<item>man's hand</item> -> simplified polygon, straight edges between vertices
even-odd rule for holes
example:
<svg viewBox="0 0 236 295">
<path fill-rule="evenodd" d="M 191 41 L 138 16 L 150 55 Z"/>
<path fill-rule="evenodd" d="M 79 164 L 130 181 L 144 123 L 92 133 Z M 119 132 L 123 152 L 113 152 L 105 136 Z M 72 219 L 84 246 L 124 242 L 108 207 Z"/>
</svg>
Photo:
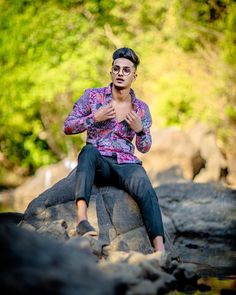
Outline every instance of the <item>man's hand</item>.
<svg viewBox="0 0 236 295">
<path fill-rule="evenodd" d="M 125 119 L 128 124 L 130 125 L 131 129 L 133 129 L 136 133 L 141 131 L 143 129 L 142 122 L 139 116 L 133 111 L 132 111 L 127 114 Z"/>
<path fill-rule="evenodd" d="M 103 106 L 98 109 L 94 114 L 94 119 L 95 123 L 104 121 L 110 119 L 115 118 L 116 115 L 114 107 L 110 104 L 109 105 Z"/>
</svg>

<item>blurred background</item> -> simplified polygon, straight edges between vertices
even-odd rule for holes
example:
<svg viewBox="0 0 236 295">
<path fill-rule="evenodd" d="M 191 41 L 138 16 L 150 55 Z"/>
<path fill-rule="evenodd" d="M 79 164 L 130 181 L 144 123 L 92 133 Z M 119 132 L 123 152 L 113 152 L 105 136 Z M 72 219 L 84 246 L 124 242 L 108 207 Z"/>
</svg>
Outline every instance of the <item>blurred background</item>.
<svg viewBox="0 0 236 295">
<path fill-rule="evenodd" d="M 41 167 L 67 159 L 75 159 L 84 141 L 84 135 L 65 136 L 63 132 L 63 123 L 74 103 L 88 87 L 99 87 L 107 85 L 110 81 L 111 56 L 114 50 L 123 46 L 133 48 L 142 60 L 138 70 L 139 77 L 133 86 L 137 96 L 149 104 L 153 118 L 153 130 L 171 126 L 187 132 L 197 124 L 201 124 L 215 135 L 216 143 L 227 163 L 226 168 L 233 170 L 236 155 L 236 2 L 228 0 L 161 0 L 157 1 L 149 0 L 136 1 L 125 0 L 0 0 L 0 150 L 0 185 L 2 189 L 18 186 Z"/>
</svg>

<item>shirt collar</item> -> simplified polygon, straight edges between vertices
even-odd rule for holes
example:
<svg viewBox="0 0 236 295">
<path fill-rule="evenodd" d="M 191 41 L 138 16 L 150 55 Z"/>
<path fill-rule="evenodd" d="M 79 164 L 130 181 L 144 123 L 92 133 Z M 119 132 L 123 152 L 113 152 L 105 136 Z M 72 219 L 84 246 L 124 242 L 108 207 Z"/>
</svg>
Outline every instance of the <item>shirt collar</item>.
<svg viewBox="0 0 236 295">
<path fill-rule="evenodd" d="M 129 94 L 130 92 L 131 98 L 131 100 L 133 104 L 136 104 L 137 100 L 136 96 L 135 95 L 134 91 L 131 87 Z M 108 95 L 112 95 L 112 83 L 111 83 L 106 87 L 105 88 L 105 94 Z"/>
</svg>

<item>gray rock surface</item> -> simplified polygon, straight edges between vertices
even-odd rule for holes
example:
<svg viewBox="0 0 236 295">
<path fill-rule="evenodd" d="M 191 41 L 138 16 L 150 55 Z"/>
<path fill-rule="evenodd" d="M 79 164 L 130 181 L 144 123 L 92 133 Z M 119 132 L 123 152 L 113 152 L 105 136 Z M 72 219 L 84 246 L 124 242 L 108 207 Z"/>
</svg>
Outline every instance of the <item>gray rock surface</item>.
<svg viewBox="0 0 236 295">
<path fill-rule="evenodd" d="M 236 235 L 236 191 L 213 184 L 199 184 L 188 182 L 184 183 L 163 184 L 156 189 L 162 211 L 167 241 L 167 249 L 170 244 L 169 239 L 173 240 L 176 235 L 208 236 L 217 237 L 232 237 Z M 104 187 L 98 188 L 94 187 L 88 212 L 90 223 L 98 230 L 99 234 L 97 243 L 91 240 L 95 253 L 100 246 L 102 254 L 107 255 L 114 251 L 137 251 L 143 253 L 152 253 L 152 248 L 149 240 L 137 205 L 133 199 L 126 193 L 113 187 Z M 24 228 L 30 229 L 53 236 L 59 240 L 64 241 L 75 236 L 76 216 L 76 210 L 74 202 L 74 194 L 73 190 L 75 178 L 75 171 L 72 171 L 67 178 L 62 180 L 30 203 L 20 224 Z"/>
<path fill-rule="evenodd" d="M 18 224 L 22 219 L 23 218 L 23 214 L 22 213 L 12 212 L 0 212 L 0 224 Z"/>
<path fill-rule="evenodd" d="M 67 243 L 62 243 L 38 233 L 27 231 L 19 227 L 6 225 L 0 225 L 0 268 L 1 274 L 0 278 L 1 290 L 1 294 L 6 295 L 29 295 L 33 294 L 38 295 L 73 295 L 77 294 L 84 295 L 126 295 L 137 294 L 142 295 L 153 294 L 165 294 L 170 290 L 175 288 L 177 284 L 185 286 L 191 283 L 192 286 L 197 286 L 197 277 L 194 269 L 172 261 L 167 257 L 163 257 L 161 260 L 154 255 L 146 255 L 132 251 L 128 253 L 119 251 L 113 252 L 111 256 L 106 260 L 103 259 L 98 261 L 92 253 L 87 251 L 86 245 L 83 245 L 86 240 L 80 240 L 70 239 Z"/>
<path fill-rule="evenodd" d="M 201 156 L 205 161 L 205 166 L 200 172 L 194 179 L 195 182 L 202 182 L 219 181 L 222 175 L 227 168 L 227 164 L 226 160 L 221 151 L 217 145 L 217 141 L 216 136 L 212 130 L 208 127 L 202 124 L 197 124 L 189 131 L 189 135 L 196 148 L 200 151 Z"/>
<path fill-rule="evenodd" d="M 1 292 L 2 295 L 48 295 L 106 295 L 114 295 L 115 283 L 104 276 L 99 269 L 93 257 L 82 250 L 71 245 L 58 243 L 50 238 L 12 226 L 0 225 L 0 268 L 1 274 L 0 278 Z"/>
<path fill-rule="evenodd" d="M 83 238 L 75 235 L 76 215 L 73 190 L 76 171 L 72 171 L 69 175 L 30 203 L 19 225 L 23 228 L 39 233 L 16 232 L 6 229 L 2 239 L 0 231 L 1 244 L 0 248 L 1 266 L 10 261 L 5 275 L 1 277 L 0 285 L 9 287 L 9 294 L 16 294 L 13 286 L 25 290 L 24 295 L 31 290 L 37 295 L 36 289 L 39 288 L 41 294 L 50 290 L 51 294 L 74 294 L 74 288 L 80 288 L 80 282 L 84 286 L 90 285 L 92 291 L 82 289 L 81 294 L 107 294 L 102 288 L 102 293 L 93 293 L 94 288 L 98 292 L 97 281 L 90 282 L 90 275 L 93 279 L 99 268 L 101 275 L 97 277 L 102 286 L 107 283 L 108 294 L 131 295 L 164 294 L 178 286 L 179 290 L 183 290 L 188 284 L 197 289 L 197 265 L 203 261 L 214 267 L 222 267 L 222 263 L 214 254 L 209 258 L 210 253 L 217 251 L 214 241 L 214 236 L 223 241 L 227 238 L 235 238 L 235 211 L 236 191 L 213 184 L 198 184 L 190 182 L 180 183 L 167 183 L 156 188 L 163 215 L 166 231 L 172 240 L 181 234 L 183 239 L 179 241 L 177 250 L 181 257 L 181 263 L 171 259 L 172 255 L 159 259 L 155 254 L 143 255 L 152 251 L 137 205 L 130 196 L 123 191 L 112 187 L 93 188 L 93 192 L 89 208 L 89 219 L 99 232 L 99 238 Z M 46 241 L 43 235 L 47 235 L 55 238 L 54 247 L 51 243 Z M 229 274 L 232 273 L 232 263 L 227 262 L 224 269 L 229 269 Z M 57 259 L 57 249 L 63 246 L 66 252 L 61 252 Z M 235 251 L 229 247 L 225 250 L 230 253 L 230 260 Z M 64 267 L 64 258 L 69 260 L 69 266 Z M 42 268 L 47 268 L 43 278 L 40 273 Z M 62 264 L 66 273 L 60 273 L 59 269 Z M 88 267 L 84 270 L 84 256 Z M 29 271 L 27 267 L 28 260 L 32 267 Z M 79 273 L 75 276 L 73 272 L 75 267 Z M 54 267 L 58 267 L 58 271 L 54 274 Z M 23 279 L 16 282 L 16 276 Z M 65 276 L 71 278 L 65 283 Z M 80 272 L 84 273 L 80 281 Z M 198 238 L 193 242 L 192 236 Z M 93 275 L 91 267 L 96 271 Z M 216 257 L 219 264 L 215 264 Z M 186 234 L 190 239 L 184 238 Z M 211 238 L 213 243 L 209 244 Z M 224 253 L 221 251 L 216 255 Z M 201 257 L 202 261 L 197 258 Z"/>
<path fill-rule="evenodd" d="M 112 251 L 127 251 L 132 250 L 150 254 L 153 250 L 148 237 L 137 205 L 129 195 L 123 191 L 112 187 L 104 187 L 98 188 L 94 187 L 89 206 L 88 214 L 90 222 L 99 232 L 99 243 L 104 249 L 104 253 L 108 253 Z M 51 235 L 59 240 L 64 241 L 75 236 L 76 218 L 76 210 L 74 200 L 74 192 L 73 190 L 75 178 L 75 170 L 70 173 L 68 177 L 60 181 L 50 189 L 46 191 L 30 203 L 20 224 L 21 227 L 35 230 L 39 232 Z"/>
<path fill-rule="evenodd" d="M 166 184 L 162 185 L 156 189 L 157 195 L 159 196 L 160 204 L 163 214 L 167 216 L 170 220 L 169 223 L 173 226 L 168 228 L 169 234 L 177 234 L 197 236 L 228 237 L 236 236 L 236 190 L 229 189 L 217 184 L 199 184 L 190 182 L 188 183 L 180 183 Z M 172 231 L 174 227 L 174 233 Z"/>
<path fill-rule="evenodd" d="M 236 158 L 232 155 L 228 155 L 227 161 L 228 173 L 227 177 L 227 181 L 230 185 L 232 188 L 236 189 Z"/>
<path fill-rule="evenodd" d="M 197 173 L 198 173 L 205 163 L 204 159 L 201 156 L 199 149 L 195 146 L 190 137 L 185 131 L 175 128 L 166 128 L 162 129 L 158 129 L 152 130 L 153 143 L 151 149 L 148 154 L 144 154 L 137 152 L 137 154 L 142 161 L 144 166 L 148 173 L 154 183 L 156 174 L 164 170 L 167 170 L 174 166 L 179 166 L 183 173 L 185 179 L 192 180 Z"/>
<path fill-rule="evenodd" d="M 211 277 L 220 276 L 229 276 L 235 274 L 236 258 L 236 252 L 235 237 L 230 238 L 214 237 L 189 237 L 179 236 L 175 241 L 175 245 L 180 253 L 181 261 L 185 263 L 190 262 L 193 264 L 197 265 L 198 272 L 205 276 Z"/>
</svg>

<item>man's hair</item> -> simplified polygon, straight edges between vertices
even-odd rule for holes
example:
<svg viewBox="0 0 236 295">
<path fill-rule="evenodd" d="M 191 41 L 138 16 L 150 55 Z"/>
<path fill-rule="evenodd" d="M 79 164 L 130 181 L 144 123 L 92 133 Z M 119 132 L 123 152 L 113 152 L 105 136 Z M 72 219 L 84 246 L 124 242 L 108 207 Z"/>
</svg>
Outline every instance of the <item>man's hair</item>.
<svg viewBox="0 0 236 295">
<path fill-rule="evenodd" d="M 113 54 L 112 59 L 113 57 L 113 64 L 116 59 L 121 58 L 125 58 L 129 60 L 134 64 L 136 70 L 137 68 L 137 67 L 140 62 L 139 58 L 135 52 L 130 48 L 123 47 L 125 48 L 120 48 L 116 50 Z"/>
</svg>

